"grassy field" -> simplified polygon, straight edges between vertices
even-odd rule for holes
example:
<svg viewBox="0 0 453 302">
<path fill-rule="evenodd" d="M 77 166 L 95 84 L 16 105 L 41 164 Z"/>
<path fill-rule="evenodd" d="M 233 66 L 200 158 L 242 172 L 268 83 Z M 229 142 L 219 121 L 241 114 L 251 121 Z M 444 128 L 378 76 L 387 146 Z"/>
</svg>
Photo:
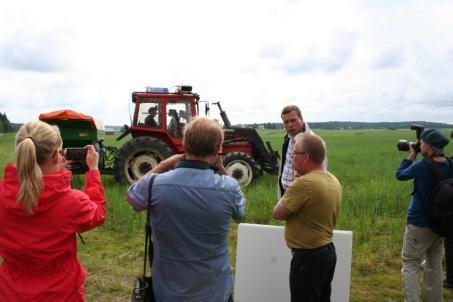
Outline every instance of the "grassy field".
<svg viewBox="0 0 453 302">
<path fill-rule="evenodd" d="M 400 255 L 408 205 L 411 189 L 411 182 L 400 182 L 395 179 L 395 172 L 402 158 L 407 154 L 396 150 L 397 139 L 415 139 L 415 132 L 408 130 L 363 130 L 315 131 L 327 141 L 329 170 L 335 174 L 342 184 L 344 193 L 340 216 L 336 229 L 353 231 L 353 252 L 351 286 L 351 301 L 402 301 Z M 102 227 L 84 234 L 86 245 L 79 244 L 79 256 L 89 273 L 86 284 L 87 301 L 125 301 L 129 299 L 132 282 L 141 269 L 143 252 L 143 232 L 144 216 L 133 212 L 126 203 L 124 197 L 127 187 L 117 185 L 111 176 L 103 176 L 108 202 L 108 219 Z M 271 218 L 272 209 L 276 201 L 276 176 L 264 175 L 256 184 L 243 189 L 248 200 L 244 222 L 264 224 L 281 224 Z M 0 138 L 0 165 L 13 160 L 13 134 L 6 134 Z M 280 150 L 283 132 L 275 130 L 264 130 L 260 133 L 265 140 L 270 140 L 275 149 Z M 233 269 L 235 264 L 237 225 L 233 222 L 231 231 L 229 248 Z M 80 188 L 83 182 L 83 176 L 74 176 L 73 185 Z M 453 301 L 453 291 L 444 290 L 444 301 Z M 106 137 L 106 145 L 118 144 L 113 137 Z M 451 146 L 447 150 L 447 154 L 453 154 Z"/>
</svg>

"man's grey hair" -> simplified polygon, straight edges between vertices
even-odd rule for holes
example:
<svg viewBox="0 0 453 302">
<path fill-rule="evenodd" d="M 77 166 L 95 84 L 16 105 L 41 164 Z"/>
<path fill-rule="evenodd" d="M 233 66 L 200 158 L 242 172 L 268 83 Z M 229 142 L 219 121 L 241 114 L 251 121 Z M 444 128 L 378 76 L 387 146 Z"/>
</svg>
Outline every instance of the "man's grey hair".
<svg viewBox="0 0 453 302">
<path fill-rule="evenodd" d="M 325 142 L 321 137 L 317 135 L 312 132 L 308 132 L 304 133 L 299 133 L 295 138 L 295 142 L 294 152 L 306 152 L 309 156 L 312 162 L 319 164 L 323 164 L 326 154 L 326 146 Z"/>
<path fill-rule="evenodd" d="M 183 143 L 186 153 L 199 157 L 204 157 L 217 154 L 218 148 L 222 145 L 224 137 L 223 130 L 219 123 L 212 119 L 205 117 L 197 117 L 193 119 L 185 126 L 183 139 Z"/>
</svg>

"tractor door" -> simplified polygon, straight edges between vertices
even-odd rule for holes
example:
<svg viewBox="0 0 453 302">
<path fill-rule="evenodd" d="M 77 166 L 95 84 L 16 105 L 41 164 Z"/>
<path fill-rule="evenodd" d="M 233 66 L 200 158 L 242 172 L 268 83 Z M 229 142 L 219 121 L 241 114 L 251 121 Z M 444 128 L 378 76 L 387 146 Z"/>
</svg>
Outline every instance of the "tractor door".
<svg viewBox="0 0 453 302">
<path fill-rule="evenodd" d="M 174 138 L 180 139 L 182 138 L 185 125 L 192 119 L 192 115 L 191 100 L 168 100 L 166 104 L 166 127 L 169 134 Z"/>
</svg>

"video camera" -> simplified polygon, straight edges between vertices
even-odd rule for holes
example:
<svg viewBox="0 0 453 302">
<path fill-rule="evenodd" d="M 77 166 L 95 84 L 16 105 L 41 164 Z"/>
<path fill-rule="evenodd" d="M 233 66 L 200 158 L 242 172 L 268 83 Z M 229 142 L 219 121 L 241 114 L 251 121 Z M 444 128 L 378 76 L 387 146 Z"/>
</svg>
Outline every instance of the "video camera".
<svg viewBox="0 0 453 302">
<path fill-rule="evenodd" d="M 65 158 L 66 160 L 70 160 L 76 162 L 85 162 L 87 154 L 87 150 L 84 148 L 79 148 L 73 147 L 71 148 L 66 148 Z"/>
<path fill-rule="evenodd" d="M 410 149 L 411 145 L 418 154 L 421 150 L 420 149 L 420 136 L 424 129 L 424 127 L 420 125 L 414 124 L 410 127 L 411 130 L 415 130 L 416 132 L 416 138 L 417 138 L 416 142 L 412 142 L 405 140 L 399 140 L 397 144 L 397 147 L 399 151 L 407 151 Z"/>
</svg>

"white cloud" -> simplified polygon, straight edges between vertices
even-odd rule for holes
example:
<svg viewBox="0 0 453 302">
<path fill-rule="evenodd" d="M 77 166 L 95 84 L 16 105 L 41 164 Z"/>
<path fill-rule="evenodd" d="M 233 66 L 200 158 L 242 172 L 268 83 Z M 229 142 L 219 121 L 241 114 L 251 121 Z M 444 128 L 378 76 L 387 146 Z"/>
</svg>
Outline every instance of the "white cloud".
<svg viewBox="0 0 453 302">
<path fill-rule="evenodd" d="M 63 70 L 66 63 L 64 60 L 60 47 L 60 43 L 58 42 L 54 33 L 46 33 L 37 36 L 33 33 L 20 31 L 14 33 L 0 45 L 0 68 L 15 70 L 45 72 L 53 72 Z"/>
<path fill-rule="evenodd" d="M 381 53 L 374 59 L 372 63 L 372 67 L 380 69 L 382 68 L 383 69 L 387 68 L 394 69 L 401 67 L 404 63 L 404 58 L 402 50 L 398 48 L 391 48 L 385 50 Z"/>
<path fill-rule="evenodd" d="M 155 2 L 140 0 L 126 2 L 98 1 L 59 2 L 51 0 L 35 1 L 18 0 L 4 3 L 0 12 L 0 112 L 6 112 L 10 120 L 18 122 L 36 119 L 39 113 L 64 108 L 70 108 L 102 119 L 104 123 L 119 125 L 129 122 L 130 93 L 151 86 L 171 86 L 189 83 L 206 100 L 220 101 L 234 123 L 278 121 L 281 108 L 288 103 L 299 104 L 307 120 L 318 121 L 336 120 L 377 121 L 418 119 L 453 122 L 453 87 L 453 34 L 453 1 L 317 1 L 295 0 L 243 1 L 235 0 L 224 2 L 201 0 L 188 1 L 174 0 Z"/>
</svg>

